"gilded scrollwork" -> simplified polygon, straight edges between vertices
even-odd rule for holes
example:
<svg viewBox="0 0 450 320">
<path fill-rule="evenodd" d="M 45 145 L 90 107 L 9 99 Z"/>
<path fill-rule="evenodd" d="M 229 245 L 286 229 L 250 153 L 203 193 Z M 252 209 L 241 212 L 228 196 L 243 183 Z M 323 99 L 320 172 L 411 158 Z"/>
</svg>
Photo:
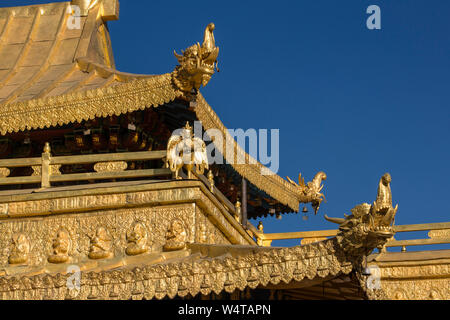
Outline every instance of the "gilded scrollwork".
<svg viewBox="0 0 450 320">
<path fill-rule="evenodd" d="M 96 163 L 94 166 L 94 170 L 97 172 L 121 172 L 126 170 L 128 166 L 127 162 L 123 161 L 116 161 L 114 162 L 104 162 Z"/>
<path fill-rule="evenodd" d="M 429 231 L 428 236 L 433 239 L 441 239 L 450 238 L 450 229 L 444 229 L 440 230 L 433 230 Z"/>
<path fill-rule="evenodd" d="M 9 176 L 10 174 L 10 170 L 7 168 L 2 168 L 4 167 L 0 168 L 0 178 L 5 178 Z"/>
<path fill-rule="evenodd" d="M 381 281 L 381 286 L 386 295 L 387 299 L 398 300 L 446 300 L 450 299 L 450 278 L 446 274 L 446 278 L 427 278 L 422 275 L 422 279 L 406 280 L 390 279 Z M 444 276 L 443 274 L 439 274 L 440 277 Z"/>
<path fill-rule="evenodd" d="M 228 255 L 202 260 L 187 258 L 183 260 L 153 265 L 145 265 L 131 269 L 119 269 L 97 272 L 84 272 L 81 281 L 80 294 L 75 298 L 80 300 L 89 299 L 162 299 L 166 297 L 173 298 L 177 295 L 183 297 L 190 293 L 193 297 L 199 293 L 207 295 L 213 292 L 219 294 L 224 291 L 230 293 L 239 290 L 243 291 L 247 288 L 279 284 L 281 280 L 288 283 L 293 280 L 300 281 L 306 278 L 311 279 L 348 274 L 353 270 L 351 262 L 339 258 L 335 251 L 340 249 L 335 239 L 329 239 L 322 243 L 317 243 L 302 247 L 286 248 L 275 248 L 268 250 L 244 250 L 241 254 L 235 257 Z M 27 292 L 32 291 L 32 299 L 42 299 L 46 291 L 32 289 L 20 290 L 26 287 L 26 283 L 32 283 L 35 287 L 37 283 L 47 290 L 54 290 L 52 299 L 65 298 L 68 290 L 63 284 L 61 291 L 55 290 L 61 283 L 65 283 L 67 276 L 60 275 L 43 275 L 24 277 L 13 283 L 8 280 L 0 281 L 0 292 L 3 298 L 9 298 L 22 299 Z M 15 289 L 15 296 L 11 289 L 13 285 Z"/>
<path fill-rule="evenodd" d="M 61 175 L 60 169 L 61 167 L 61 165 L 51 165 L 49 166 L 50 170 L 50 175 Z M 42 167 L 40 166 L 32 166 L 33 171 L 32 176 L 41 176 L 42 174 Z"/>
</svg>

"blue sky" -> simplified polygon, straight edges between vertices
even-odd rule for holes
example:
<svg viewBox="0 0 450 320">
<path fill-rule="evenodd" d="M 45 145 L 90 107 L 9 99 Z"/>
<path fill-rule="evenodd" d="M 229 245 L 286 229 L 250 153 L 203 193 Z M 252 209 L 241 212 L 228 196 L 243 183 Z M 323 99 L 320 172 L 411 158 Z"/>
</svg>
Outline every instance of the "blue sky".
<svg viewBox="0 0 450 320">
<path fill-rule="evenodd" d="M 310 214 L 307 221 L 301 220 L 301 214 L 285 216 L 283 220 L 265 219 L 265 232 L 301 231 L 336 228 L 323 219 L 323 214 L 341 217 L 358 203 L 375 201 L 379 178 L 386 172 L 391 172 L 394 203 L 399 203 L 396 224 L 411 224 L 449 221 L 449 190 L 450 50 L 449 1 L 401 0 L 391 1 L 335 0 L 299 1 L 163 1 L 121 0 L 120 21 L 109 22 L 117 68 L 122 71 L 151 74 L 171 73 L 176 63 L 172 50 L 179 51 L 202 39 L 205 26 L 212 21 L 216 26 L 216 44 L 220 47 L 219 66 L 221 70 L 201 92 L 228 128 L 280 129 L 280 175 L 297 179 L 299 171 L 309 180 L 321 169 L 329 175 L 324 189 L 327 200 L 316 217 Z M 382 30 L 366 29 L 367 7 L 373 3 L 381 8 Z M 1 6 L 25 5 L 53 1 L 2 1 Z M 289 241 L 278 244 L 293 245 L 297 242 Z"/>
</svg>

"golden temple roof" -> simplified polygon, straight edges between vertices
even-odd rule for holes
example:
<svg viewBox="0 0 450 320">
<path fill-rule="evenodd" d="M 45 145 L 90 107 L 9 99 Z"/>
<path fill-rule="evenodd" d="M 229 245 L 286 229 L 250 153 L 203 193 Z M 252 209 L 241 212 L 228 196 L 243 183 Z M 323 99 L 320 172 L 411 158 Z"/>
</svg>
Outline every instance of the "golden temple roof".
<svg viewBox="0 0 450 320">
<path fill-rule="evenodd" d="M 71 24 L 73 18 L 71 2 L 54 3 L 19 7 L 0 8 L 0 110 L 4 111 L 3 105 L 34 99 L 57 96 L 65 94 L 112 86 L 146 76 L 135 75 L 119 72 L 115 68 L 114 60 L 108 31 L 105 22 L 118 18 L 118 0 L 108 0 L 97 3 L 86 15 L 82 13 L 79 19 L 79 26 Z M 71 1 L 79 4 L 80 1 Z"/>
</svg>

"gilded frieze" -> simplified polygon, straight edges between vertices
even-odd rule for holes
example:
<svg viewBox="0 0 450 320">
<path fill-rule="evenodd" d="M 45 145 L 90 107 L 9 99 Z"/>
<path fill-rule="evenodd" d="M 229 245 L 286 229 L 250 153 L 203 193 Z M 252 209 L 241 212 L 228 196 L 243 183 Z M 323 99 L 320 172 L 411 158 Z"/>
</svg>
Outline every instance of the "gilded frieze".
<svg viewBox="0 0 450 320">
<path fill-rule="evenodd" d="M 172 298 L 176 296 L 185 297 L 188 293 L 194 296 L 200 293 L 207 295 L 212 292 L 218 294 L 223 291 L 231 293 L 237 289 L 242 291 L 248 288 L 279 284 L 283 281 L 287 283 L 293 280 L 299 281 L 343 274 L 349 274 L 353 269 L 352 263 L 339 257 L 339 246 L 335 239 L 331 239 L 324 242 L 301 247 L 246 251 L 236 257 L 226 256 L 202 260 L 186 258 L 178 262 L 142 266 L 131 269 L 120 269 L 97 272 L 83 272 L 80 284 L 80 292 L 75 296 L 69 297 L 69 291 L 65 285 L 68 275 L 43 275 L 10 279 L 0 279 L 0 299 L 65 299 L 69 298 L 82 300 L 91 299 L 162 299 L 166 297 Z"/>
<path fill-rule="evenodd" d="M 77 213 L 39 218 L 32 218 L 16 220 L 7 220 L 0 224 L 0 246 L 5 249 L 0 251 L 0 266 L 8 266 L 12 260 L 16 265 L 19 260 L 24 260 L 18 255 L 27 256 L 26 263 L 29 267 L 45 266 L 49 264 L 76 263 L 85 261 L 89 258 L 95 260 L 112 258 L 114 256 L 125 256 L 127 248 L 129 253 L 135 253 L 145 249 L 149 252 L 162 252 L 171 221 L 179 219 L 186 228 L 186 243 L 191 243 L 195 241 L 195 208 L 193 204 L 182 204 L 178 205 L 153 207 L 138 207 L 140 208 L 95 211 L 87 213 Z M 143 229 L 153 236 L 151 241 L 141 241 L 146 237 Z M 26 234 L 27 238 L 16 236 L 19 234 Z M 133 242 L 136 246 L 132 247 Z M 129 230 L 133 230 L 130 234 Z"/>
</svg>

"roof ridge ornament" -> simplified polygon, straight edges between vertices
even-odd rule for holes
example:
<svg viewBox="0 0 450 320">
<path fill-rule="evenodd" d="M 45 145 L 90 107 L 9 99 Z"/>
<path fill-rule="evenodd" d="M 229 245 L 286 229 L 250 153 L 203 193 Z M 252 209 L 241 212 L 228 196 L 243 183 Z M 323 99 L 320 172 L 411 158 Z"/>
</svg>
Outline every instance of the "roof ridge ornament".
<svg viewBox="0 0 450 320">
<path fill-rule="evenodd" d="M 323 172 L 318 172 L 312 182 L 305 183 L 304 179 L 300 172 L 299 177 L 299 183 L 295 182 L 287 176 L 287 179 L 291 184 L 294 188 L 297 199 L 302 203 L 311 203 L 316 215 L 321 204 L 325 199 L 324 194 L 321 192 L 323 188 L 322 181 L 325 181 L 327 179 L 327 175 Z"/>
<path fill-rule="evenodd" d="M 216 47 L 213 31 L 216 29 L 214 23 L 209 23 L 205 30 L 204 39 L 202 46 L 198 43 L 182 51 L 181 55 L 174 51 L 174 54 L 178 61 L 179 65 L 177 65 L 172 73 L 172 78 L 174 83 L 177 88 L 188 96 L 189 96 L 191 92 L 197 93 L 201 86 L 206 86 L 216 70 L 219 72 L 217 59 L 219 52 L 219 47 Z"/>
</svg>

